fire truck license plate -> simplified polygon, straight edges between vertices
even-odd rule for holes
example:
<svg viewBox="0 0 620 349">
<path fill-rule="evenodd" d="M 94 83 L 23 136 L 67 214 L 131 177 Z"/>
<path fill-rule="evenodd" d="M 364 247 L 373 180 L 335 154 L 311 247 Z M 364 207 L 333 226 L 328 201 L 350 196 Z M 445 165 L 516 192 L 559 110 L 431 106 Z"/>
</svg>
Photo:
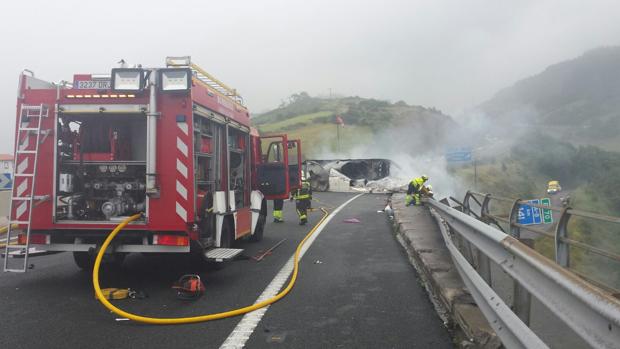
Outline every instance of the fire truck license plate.
<svg viewBox="0 0 620 349">
<path fill-rule="evenodd" d="M 110 89 L 110 80 L 91 80 L 89 81 L 77 81 L 77 89 Z"/>
</svg>

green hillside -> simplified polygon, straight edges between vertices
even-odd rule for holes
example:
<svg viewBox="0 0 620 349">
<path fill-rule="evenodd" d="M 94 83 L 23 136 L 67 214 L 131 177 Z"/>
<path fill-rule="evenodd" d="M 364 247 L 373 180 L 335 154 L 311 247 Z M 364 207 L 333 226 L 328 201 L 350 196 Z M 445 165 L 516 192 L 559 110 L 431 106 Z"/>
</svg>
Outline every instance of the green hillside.
<svg viewBox="0 0 620 349">
<path fill-rule="evenodd" d="M 313 97 L 304 92 L 290 96 L 279 108 L 253 117 L 252 121 L 262 133 L 287 133 L 289 137 L 301 139 L 306 157 L 312 157 L 321 154 L 331 154 L 338 153 L 345 156 L 359 146 L 367 146 L 374 142 L 381 142 L 387 137 L 386 132 L 400 141 L 405 148 L 418 149 L 423 146 L 439 145 L 449 129 L 455 125 L 451 118 L 434 109 L 408 105 L 404 102 L 391 103 L 386 101 L 356 97 L 329 98 Z M 337 127 L 336 116 L 340 116 L 344 122 L 344 127 Z"/>
<path fill-rule="evenodd" d="M 533 127 L 545 133 L 575 144 L 597 145 L 609 150 L 620 150 L 620 54 L 620 47 L 606 47 L 590 51 L 577 58 L 553 65 L 538 74 L 520 81 L 509 87 L 498 92 L 493 98 L 478 107 L 492 119 L 506 125 L 522 127 Z"/>
</svg>

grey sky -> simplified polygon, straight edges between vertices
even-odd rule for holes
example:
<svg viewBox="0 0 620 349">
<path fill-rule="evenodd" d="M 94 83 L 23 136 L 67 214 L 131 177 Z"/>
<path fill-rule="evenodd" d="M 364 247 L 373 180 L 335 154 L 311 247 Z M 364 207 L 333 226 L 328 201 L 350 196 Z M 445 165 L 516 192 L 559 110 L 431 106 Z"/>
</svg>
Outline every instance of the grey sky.
<svg viewBox="0 0 620 349">
<path fill-rule="evenodd" d="M 448 113 L 454 113 L 477 104 L 514 81 L 538 72 L 550 64 L 577 56 L 594 47 L 620 44 L 620 4 L 616 1 L 533 0 L 373 1 L 177 1 L 23 1 L 6 2 L 0 14 L 0 110 L 7 126 L 0 129 L 0 152 L 12 152 L 17 76 L 23 68 L 34 70 L 38 77 L 53 81 L 71 80 L 73 73 L 107 73 L 121 57 L 132 64 L 161 65 L 166 55 L 192 55 L 194 61 L 226 83 L 238 89 L 252 111 L 259 112 L 277 106 L 281 100 L 292 93 L 304 90 L 312 94 L 329 94 L 329 88 L 339 94 L 364 96 L 436 107 Z"/>
</svg>

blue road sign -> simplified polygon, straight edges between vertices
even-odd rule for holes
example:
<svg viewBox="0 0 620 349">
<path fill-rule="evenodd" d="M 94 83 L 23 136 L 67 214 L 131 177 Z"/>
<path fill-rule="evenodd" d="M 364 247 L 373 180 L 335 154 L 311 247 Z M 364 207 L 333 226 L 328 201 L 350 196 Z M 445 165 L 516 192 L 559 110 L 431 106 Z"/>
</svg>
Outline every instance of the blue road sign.
<svg viewBox="0 0 620 349">
<path fill-rule="evenodd" d="M 12 187 L 12 181 L 11 176 L 13 176 L 9 173 L 0 173 L 0 190 L 10 190 Z"/>
<path fill-rule="evenodd" d="M 517 223 L 524 225 L 540 224 L 543 223 L 543 217 L 540 208 L 527 205 L 528 204 L 523 204 L 519 206 Z M 533 200 L 527 200 L 528 203 L 536 204 L 540 204 L 541 200 L 537 199 Z"/>
<path fill-rule="evenodd" d="M 445 156 L 447 161 L 450 162 L 467 162 L 472 160 L 472 153 L 471 149 L 467 148 L 462 148 L 458 149 L 451 149 L 447 151 L 446 150 Z"/>
</svg>

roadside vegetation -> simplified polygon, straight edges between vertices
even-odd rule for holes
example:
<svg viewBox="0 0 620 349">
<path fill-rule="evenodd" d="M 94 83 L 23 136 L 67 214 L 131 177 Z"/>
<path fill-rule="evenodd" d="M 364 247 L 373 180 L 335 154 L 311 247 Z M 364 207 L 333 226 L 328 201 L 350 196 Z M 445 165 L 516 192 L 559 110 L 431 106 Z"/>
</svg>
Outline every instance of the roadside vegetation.
<svg viewBox="0 0 620 349">
<path fill-rule="evenodd" d="M 446 130 L 455 123 L 450 117 L 433 108 L 426 108 L 419 106 L 413 106 L 401 101 L 394 103 L 387 101 L 357 97 L 340 97 L 328 98 L 311 96 L 305 92 L 300 92 L 292 95 L 282 102 L 280 106 L 273 110 L 253 117 L 252 121 L 257 127 L 261 133 L 286 133 L 291 137 L 301 139 L 306 157 L 313 157 L 326 154 L 346 154 L 359 146 L 370 144 L 377 141 L 388 129 L 400 126 L 409 127 L 415 124 L 418 130 L 430 130 L 421 135 L 408 134 L 407 138 L 422 142 L 431 137 L 437 138 L 442 136 L 441 131 Z M 337 127 L 337 117 L 341 118 L 344 123 L 344 127 Z M 414 144 L 409 145 L 413 151 Z"/>
<path fill-rule="evenodd" d="M 571 206 L 576 209 L 605 215 L 620 216 L 620 153 L 608 151 L 592 146 L 576 146 L 534 133 L 518 140 L 507 157 L 500 159 L 488 159 L 477 166 L 478 180 L 478 191 L 492 193 L 506 197 L 528 199 L 550 197 L 546 192 L 546 183 L 550 180 L 559 180 L 566 192 L 570 192 Z M 620 225 L 573 217 L 569 223 L 570 238 L 620 255 Z M 571 251 L 571 266 L 586 275 L 620 288 L 620 265 L 605 258 L 572 246 Z M 542 237 L 536 240 L 536 249 L 551 259 L 554 259 L 554 243 L 550 238 Z M 473 169 L 468 166 L 453 169 L 453 173 L 467 183 L 473 183 Z M 505 205 L 496 204 L 491 209 L 496 213 L 507 213 L 509 208 Z M 566 194 L 561 192 L 555 195 L 562 196 Z"/>
<path fill-rule="evenodd" d="M 571 206 L 576 209 L 605 215 L 620 216 L 620 102 L 619 67 L 620 47 L 609 47 L 590 51 L 580 57 L 550 66 L 542 72 L 498 92 L 495 96 L 478 107 L 482 115 L 489 116 L 485 123 L 489 129 L 472 138 L 486 138 L 493 134 L 496 139 L 488 143 L 487 148 L 498 148 L 499 142 L 514 138 L 516 133 L 525 134 L 500 152 L 477 158 L 477 176 L 472 165 L 449 166 L 448 171 L 463 187 L 506 197 L 528 199 L 547 197 L 546 187 L 549 180 L 559 180 L 565 191 L 554 195 L 561 197 L 570 193 Z M 437 109 L 358 97 L 320 98 L 302 92 L 291 95 L 276 109 L 254 117 L 253 121 L 263 133 L 287 132 L 292 138 L 301 138 L 306 158 L 321 156 L 370 156 L 354 150 L 383 147 L 383 153 L 396 149 L 410 154 L 442 154 L 446 147 L 463 142 L 465 130 Z M 573 217 L 569 223 L 570 238 L 620 255 L 620 225 Z M 620 264 L 578 248 L 571 247 L 571 266 L 581 273 L 620 289 Z M 554 260 L 554 241 L 543 236 L 535 242 L 535 249 Z M 494 203 L 490 208 L 495 213 L 507 214 L 510 205 Z M 344 120 L 345 128 L 336 126 L 336 115 Z M 476 124 L 476 120 L 467 120 L 466 124 Z"/>
</svg>

